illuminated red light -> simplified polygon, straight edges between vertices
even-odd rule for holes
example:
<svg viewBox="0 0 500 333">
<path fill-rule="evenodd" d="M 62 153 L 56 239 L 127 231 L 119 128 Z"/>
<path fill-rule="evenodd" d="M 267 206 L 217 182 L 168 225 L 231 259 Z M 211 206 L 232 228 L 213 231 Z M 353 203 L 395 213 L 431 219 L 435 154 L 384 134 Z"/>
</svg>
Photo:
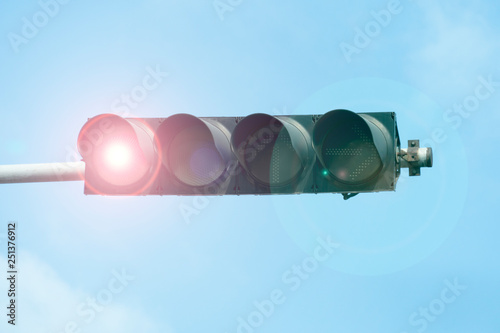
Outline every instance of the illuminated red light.
<svg viewBox="0 0 500 333">
<path fill-rule="evenodd" d="M 126 169 L 130 164 L 132 160 L 132 154 L 130 148 L 123 144 L 113 144 L 106 148 L 105 155 L 105 162 L 109 167 L 110 169 L 121 170 Z"/>
<path fill-rule="evenodd" d="M 78 148 L 84 160 L 92 171 L 92 175 L 86 175 L 86 186 L 92 193 L 125 194 L 133 195 L 141 192 L 150 185 L 158 171 L 160 166 L 156 157 L 153 131 L 149 128 L 148 124 L 136 119 L 124 119 L 115 115 L 105 114 L 90 119 L 81 130 L 78 141 Z"/>
</svg>

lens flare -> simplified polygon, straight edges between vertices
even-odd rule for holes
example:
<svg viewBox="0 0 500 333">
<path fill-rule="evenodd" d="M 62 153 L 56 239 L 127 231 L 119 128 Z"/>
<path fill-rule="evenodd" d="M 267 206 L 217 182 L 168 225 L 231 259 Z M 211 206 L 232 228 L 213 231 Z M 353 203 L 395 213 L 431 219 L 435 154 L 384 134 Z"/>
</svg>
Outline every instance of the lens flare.
<svg viewBox="0 0 500 333">
<path fill-rule="evenodd" d="M 105 159 L 106 163 L 110 168 L 118 170 L 124 169 L 131 165 L 132 158 L 132 154 L 130 148 L 123 144 L 117 143 L 109 145 L 105 152 Z"/>
</svg>

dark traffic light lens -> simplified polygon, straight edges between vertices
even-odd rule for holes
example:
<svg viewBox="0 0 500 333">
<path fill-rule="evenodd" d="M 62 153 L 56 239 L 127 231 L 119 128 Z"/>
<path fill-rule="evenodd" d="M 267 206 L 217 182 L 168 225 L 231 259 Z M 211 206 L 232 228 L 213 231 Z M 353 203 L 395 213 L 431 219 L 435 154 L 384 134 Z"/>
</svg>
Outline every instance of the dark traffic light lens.
<svg viewBox="0 0 500 333">
<path fill-rule="evenodd" d="M 382 166 L 382 162 L 376 148 L 367 132 L 354 125 L 350 124 L 334 133 L 327 136 L 323 144 L 322 154 L 325 164 L 330 172 L 341 181 L 349 183 L 361 183 L 366 181 L 377 175 Z"/>
<path fill-rule="evenodd" d="M 384 155 L 388 147 L 383 134 L 377 126 L 371 124 L 360 116 L 348 110 L 334 110 L 322 116 L 318 121 L 314 129 L 313 140 L 315 149 L 323 166 L 333 178 L 340 182 L 353 185 L 365 183 L 376 177 L 381 172 L 383 165 L 381 153 Z"/>
<path fill-rule="evenodd" d="M 158 140 L 161 147 L 163 164 L 177 180 L 186 185 L 197 187 L 209 185 L 224 177 L 229 163 L 231 159 L 230 154 L 230 147 L 228 138 L 221 129 L 208 122 L 187 114 L 179 114 L 170 117 L 163 121 L 157 131 Z"/>
<path fill-rule="evenodd" d="M 305 137 L 298 128 L 291 124 L 287 124 L 275 117 L 264 114 L 255 114 L 247 117 L 239 122 L 234 131 L 231 141 L 233 149 L 240 163 L 251 177 L 258 182 L 264 185 L 271 186 L 280 186 L 285 185 L 297 179 L 303 170 L 307 156 L 307 146 Z"/>
<path fill-rule="evenodd" d="M 172 140 L 168 156 L 168 159 L 171 170 L 175 177 L 184 183 L 191 186 L 202 186 L 210 184 L 223 175 L 225 168 L 225 162 L 214 144 L 210 133 L 198 127 L 191 127 L 181 131 Z"/>
</svg>

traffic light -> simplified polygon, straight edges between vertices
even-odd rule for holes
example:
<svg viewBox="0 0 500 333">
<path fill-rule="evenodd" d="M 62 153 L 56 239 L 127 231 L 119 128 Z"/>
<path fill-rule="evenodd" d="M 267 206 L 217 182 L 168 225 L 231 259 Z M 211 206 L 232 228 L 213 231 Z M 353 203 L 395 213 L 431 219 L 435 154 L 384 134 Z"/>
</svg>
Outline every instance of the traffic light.
<svg viewBox="0 0 500 333">
<path fill-rule="evenodd" d="M 78 148 L 85 164 L 85 193 L 105 195 L 218 195 L 320 193 L 342 193 L 345 199 L 362 192 L 394 191 L 401 167 L 409 167 L 411 176 L 420 174 L 420 167 L 432 167 L 432 148 L 420 148 L 417 140 L 411 140 L 409 149 L 401 149 L 395 112 L 359 113 L 338 109 L 319 115 L 298 115 L 276 116 L 258 113 L 243 117 L 197 117 L 186 114 L 176 114 L 166 118 L 122 118 L 116 115 L 105 114 L 89 119 L 80 132 L 78 139 Z"/>
</svg>

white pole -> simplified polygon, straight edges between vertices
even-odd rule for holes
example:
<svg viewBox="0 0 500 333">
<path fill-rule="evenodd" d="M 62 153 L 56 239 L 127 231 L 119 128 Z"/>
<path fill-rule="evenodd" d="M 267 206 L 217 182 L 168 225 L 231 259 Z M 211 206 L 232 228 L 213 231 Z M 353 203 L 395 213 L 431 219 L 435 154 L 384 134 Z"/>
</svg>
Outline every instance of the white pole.
<svg viewBox="0 0 500 333">
<path fill-rule="evenodd" d="M 85 162 L 69 162 L 67 163 L 56 163 L 34 164 L 2 165 L 0 165 L 0 184 L 11 183 L 47 182 L 66 181 L 80 181 L 84 180 Z"/>
</svg>

